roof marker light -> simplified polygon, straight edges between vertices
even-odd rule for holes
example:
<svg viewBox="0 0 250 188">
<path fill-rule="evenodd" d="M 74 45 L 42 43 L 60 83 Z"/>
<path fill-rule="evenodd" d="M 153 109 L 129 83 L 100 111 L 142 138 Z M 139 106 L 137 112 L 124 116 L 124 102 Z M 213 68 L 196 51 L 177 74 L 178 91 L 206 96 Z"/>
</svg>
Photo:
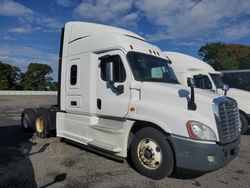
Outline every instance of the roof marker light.
<svg viewBox="0 0 250 188">
<path fill-rule="evenodd" d="M 156 53 L 157 52 L 153 51 L 154 55 L 156 55 Z"/>
<path fill-rule="evenodd" d="M 149 49 L 150 54 L 152 54 L 152 51 Z"/>
</svg>

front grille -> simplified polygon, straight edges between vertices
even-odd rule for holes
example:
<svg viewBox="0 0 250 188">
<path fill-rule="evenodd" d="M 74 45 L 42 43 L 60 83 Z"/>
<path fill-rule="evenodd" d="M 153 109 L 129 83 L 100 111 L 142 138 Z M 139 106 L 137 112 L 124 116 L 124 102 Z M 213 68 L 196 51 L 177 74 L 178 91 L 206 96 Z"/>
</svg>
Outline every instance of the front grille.
<svg viewBox="0 0 250 188">
<path fill-rule="evenodd" d="M 227 97 L 220 97 L 216 99 L 215 98 L 214 104 L 213 102 L 214 108 L 215 116 L 218 129 L 221 143 L 227 143 L 232 141 L 237 138 L 240 134 L 240 129 L 239 112 L 237 103 L 234 99 Z"/>
</svg>

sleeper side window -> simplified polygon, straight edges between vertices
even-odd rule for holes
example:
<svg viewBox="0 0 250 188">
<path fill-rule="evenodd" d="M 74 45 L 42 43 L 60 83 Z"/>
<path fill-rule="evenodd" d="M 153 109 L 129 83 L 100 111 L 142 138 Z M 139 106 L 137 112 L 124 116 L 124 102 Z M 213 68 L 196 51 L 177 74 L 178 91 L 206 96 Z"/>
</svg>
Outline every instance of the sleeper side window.
<svg viewBox="0 0 250 188">
<path fill-rule="evenodd" d="M 111 56 L 105 59 L 102 59 L 100 64 L 101 74 L 101 78 L 103 81 L 107 81 L 106 78 L 106 63 L 109 62 L 113 62 L 114 64 L 114 76 L 115 82 L 120 82 L 120 83 L 125 81 L 126 77 L 126 74 L 124 66 L 122 61 L 119 55 L 115 55 Z"/>
<path fill-rule="evenodd" d="M 70 69 L 70 84 L 72 85 L 76 85 L 77 81 L 77 65 L 72 65 Z"/>
</svg>

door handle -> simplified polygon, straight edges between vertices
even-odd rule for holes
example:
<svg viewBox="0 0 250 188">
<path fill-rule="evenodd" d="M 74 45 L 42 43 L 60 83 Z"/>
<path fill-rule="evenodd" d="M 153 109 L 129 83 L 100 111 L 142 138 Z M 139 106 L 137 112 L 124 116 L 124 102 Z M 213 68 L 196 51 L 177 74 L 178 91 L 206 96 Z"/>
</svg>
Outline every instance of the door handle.
<svg viewBox="0 0 250 188">
<path fill-rule="evenodd" d="M 77 106 L 77 101 L 71 101 L 71 106 Z"/>
<path fill-rule="evenodd" d="M 101 99 L 98 98 L 97 101 L 97 107 L 100 111 L 102 104 L 102 103 Z"/>
</svg>

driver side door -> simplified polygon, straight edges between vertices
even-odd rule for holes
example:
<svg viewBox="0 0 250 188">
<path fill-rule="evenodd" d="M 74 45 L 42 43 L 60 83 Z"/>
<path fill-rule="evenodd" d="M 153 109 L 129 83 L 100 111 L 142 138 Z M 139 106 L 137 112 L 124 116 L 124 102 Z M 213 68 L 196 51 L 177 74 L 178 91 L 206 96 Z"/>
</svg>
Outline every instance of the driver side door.
<svg viewBox="0 0 250 188">
<path fill-rule="evenodd" d="M 97 80 L 97 89 L 96 87 L 97 93 L 97 102 L 96 111 L 98 116 L 104 117 L 108 116 L 110 117 L 123 118 L 127 115 L 129 106 L 130 96 L 130 92 L 129 85 L 131 81 L 130 77 L 131 78 L 129 69 L 125 55 L 122 51 L 118 50 L 107 52 L 108 53 L 103 53 L 99 56 L 99 60 Z M 106 78 L 106 63 L 113 62 L 114 64 L 114 76 L 115 82 L 113 83 L 108 82 Z M 119 92 L 116 87 L 123 87 L 123 92 Z"/>
</svg>

